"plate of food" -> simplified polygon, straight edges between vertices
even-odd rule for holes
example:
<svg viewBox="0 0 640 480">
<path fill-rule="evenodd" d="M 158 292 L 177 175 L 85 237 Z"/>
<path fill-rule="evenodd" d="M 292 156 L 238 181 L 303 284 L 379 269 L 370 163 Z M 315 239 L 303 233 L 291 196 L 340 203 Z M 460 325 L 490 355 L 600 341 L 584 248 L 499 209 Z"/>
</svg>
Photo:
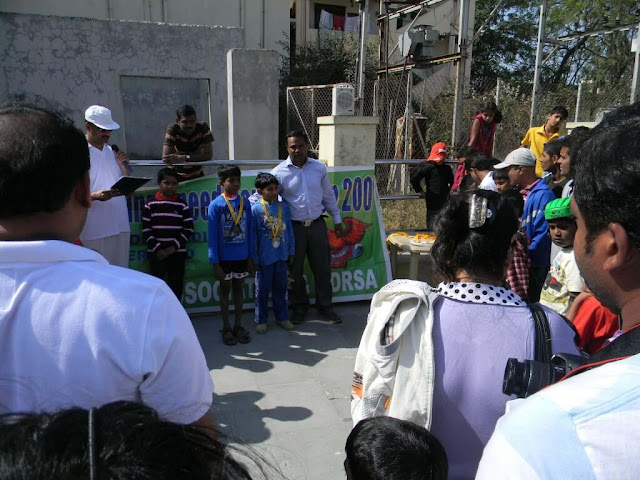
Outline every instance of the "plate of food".
<svg viewBox="0 0 640 480">
<path fill-rule="evenodd" d="M 417 233 L 411 238 L 410 243 L 415 246 L 430 247 L 432 246 L 436 238 L 436 233 L 426 232 L 428 233 Z"/>
</svg>

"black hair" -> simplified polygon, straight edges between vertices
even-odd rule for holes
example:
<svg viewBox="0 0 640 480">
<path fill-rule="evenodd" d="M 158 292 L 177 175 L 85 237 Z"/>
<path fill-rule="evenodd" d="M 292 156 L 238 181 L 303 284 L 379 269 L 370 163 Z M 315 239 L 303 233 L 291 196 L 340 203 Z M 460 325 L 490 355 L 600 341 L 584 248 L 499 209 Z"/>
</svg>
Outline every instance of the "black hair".
<svg viewBox="0 0 640 480">
<path fill-rule="evenodd" d="M 288 133 L 287 132 L 286 139 L 297 137 L 302 138 L 308 146 L 310 144 L 309 139 L 307 135 L 304 131 L 300 130 L 295 130 Z"/>
<path fill-rule="evenodd" d="M 551 157 L 560 155 L 560 151 L 563 144 L 563 141 L 560 139 L 555 139 L 545 143 L 543 147 L 543 151 L 547 152 L 549 155 Z"/>
<path fill-rule="evenodd" d="M 474 168 L 478 170 L 483 171 L 493 170 L 494 165 L 500 162 L 498 160 L 487 155 L 482 153 L 477 152 L 472 155 L 466 158 L 465 163 L 465 167 L 468 171 L 469 169 Z"/>
<path fill-rule="evenodd" d="M 462 146 L 457 152 L 457 158 L 465 158 L 465 159 L 472 155 L 476 153 L 476 151 L 473 147 L 469 146 Z"/>
<path fill-rule="evenodd" d="M 8 218 L 39 213 L 50 213 L 60 210 L 68 201 L 74 188 L 89 170 L 90 164 L 89 150 L 86 138 L 73 122 L 55 111 L 35 106 L 19 104 L 6 104 L 0 107 L 0 218 Z"/>
<path fill-rule="evenodd" d="M 489 112 L 493 112 L 494 114 L 493 122 L 497 124 L 501 123 L 503 117 L 501 112 L 495 102 L 491 101 L 484 101 L 478 110 L 478 113 Z"/>
<path fill-rule="evenodd" d="M 176 114 L 176 122 L 180 121 L 181 118 L 186 117 L 192 115 L 196 116 L 196 112 L 195 110 L 192 106 L 188 105 L 184 105 L 177 109 Z"/>
<path fill-rule="evenodd" d="M 437 217 L 435 230 L 438 235 L 431 251 L 436 271 L 443 281 L 454 281 L 456 272 L 462 268 L 472 275 L 500 277 L 504 274 L 505 263 L 511 243 L 511 238 L 517 231 L 519 222 L 511 202 L 504 196 L 496 192 L 485 190 L 475 190 L 474 192 L 462 195 L 451 196 Z M 471 229 L 469 225 L 469 212 L 471 199 L 473 195 L 486 198 L 492 215 L 488 218 L 483 226 Z"/>
<path fill-rule="evenodd" d="M 217 172 L 219 180 L 223 182 L 229 178 L 234 176 L 241 177 L 241 172 L 240 168 L 236 165 L 223 165 L 218 168 Z"/>
<path fill-rule="evenodd" d="M 640 250 L 640 223 L 636 209 L 640 202 L 640 128 L 640 102 L 618 108 L 605 116 L 601 123 L 592 129 L 576 153 L 576 168 L 574 198 L 587 229 L 587 251 L 592 240 L 610 223 L 619 223 L 624 227 L 634 246 Z"/>
<path fill-rule="evenodd" d="M 559 105 L 558 105 L 554 107 L 547 113 L 550 115 L 556 114 L 560 114 L 563 120 L 565 120 L 568 118 L 569 114 L 568 110 L 563 106 Z"/>
<path fill-rule="evenodd" d="M 524 203 L 525 205 L 524 199 L 521 193 L 515 190 L 507 190 L 503 192 L 502 191 L 502 195 L 506 197 L 512 204 L 518 216 L 521 217 L 523 213 L 524 209 Z"/>
<path fill-rule="evenodd" d="M 89 478 L 90 468 L 89 438 L 93 440 L 96 478 L 116 480 L 135 479 L 198 479 L 202 480 L 225 479 L 252 479 L 247 469 L 231 456 L 228 448 L 201 427 L 178 424 L 160 419 L 156 411 L 145 405 L 133 402 L 117 401 L 89 411 L 81 408 L 73 408 L 54 413 L 24 414 L 10 414 L 0 417 L 0 477 L 17 479 L 40 478 L 72 479 Z M 94 420 L 89 428 L 89 415 Z"/>
<path fill-rule="evenodd" d="M 273 184 L 278 185 L 279 183 L 278 179 L 270 173 L 261 172 L 256 176 L 255 183 L 255 187 L 261 189 Z"/>
<path fill-rule="evenodd" d="M 508 171 L 508 167 L 506 168 L 498 169 L 494 170 L 493 176 L 494 182 L 497 180 L 508 180 L 509 182 Z"/>
<path fill-rule="evenodd" d="M 361 420 L 349 434 L 345 445 L 346 457 L 345 466 L 348 466 L 348 478 L 355 480 L 446 480 L 448 471 L 448 460 L 444 449 L 438 439 L 423 427 L 410 422 L 390 417 L 382 416 Z"/>
<path fill-rule="evenodd" d="M 177 173 L 174 169 L 166 167 L 159 170 L 157 176 L 157 183 L 159 183 L 163 180 L 168 176 L 172 177 L 176 179 L 176 181 L 179 181 L 179 177 Z"/>
</svg>

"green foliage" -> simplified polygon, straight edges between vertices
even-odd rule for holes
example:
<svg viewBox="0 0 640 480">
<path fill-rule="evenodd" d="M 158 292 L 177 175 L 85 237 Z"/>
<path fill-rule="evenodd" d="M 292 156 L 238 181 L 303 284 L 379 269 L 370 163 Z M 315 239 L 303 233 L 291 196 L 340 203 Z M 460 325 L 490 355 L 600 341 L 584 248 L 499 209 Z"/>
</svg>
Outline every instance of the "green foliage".
<svg viewBox="0 0 640 480">
<path fill-rule="evenodd" d="M 540 1 L 523 0 L 507 0 L 501 6 L 474 43 L 472 77 L 476 87 L 482 84 L 486 78 L 495 78 L 499 76 L 511 83 L 530 84 L 533 78 Z M 581 80 L 586 79 L 598 86 L 628 86 L 632 73 L 633 59 L 630 50 L 631 38 L 635 30 L 570 40 L 565 47 L 552 51 L 552 46 L 546 44 L 543 58 L 550 57 L 540 70 L 544 90 L 553 91 L 565 85 L 575 85 Z M 636 0 L 557 0 L 548 4 L 546 37 L 552 39 L 579 32 L 601 29 L 615 25 L 637 23 L 640 9 Z M 496 0 L 478 0 L 476 4 L 476 29 L 483 23 L 495 5 Z"/>
<path fill-rule="evenodd" d="M 310 43 L 303 46 L 298 46 L 293 53 L 288 43 L 283 44 L 285 54 L 282 59 L 280 73 L 281 85 L 285 88 L 289 86 L 318 85 L 345 82 L 355 82 L 356 76 L 358 48 L 358 38 L 351 35 L 342 34 L 340 35 L 324 35 L 320 37 L 317 43 Z M 377 63 L 376 46 L 368 43 L 367 48 L 365 66 L 365 77 L 374 79 Z"/>
</svg>

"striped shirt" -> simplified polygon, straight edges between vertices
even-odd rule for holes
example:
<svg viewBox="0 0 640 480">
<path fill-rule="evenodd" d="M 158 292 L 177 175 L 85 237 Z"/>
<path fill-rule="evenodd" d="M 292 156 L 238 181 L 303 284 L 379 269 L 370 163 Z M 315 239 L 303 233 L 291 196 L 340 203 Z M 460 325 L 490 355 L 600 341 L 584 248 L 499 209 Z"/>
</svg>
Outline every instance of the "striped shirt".
<svg viewBox="0 0 640 480">
<path fill-rule="evenodd" d="M 194 130 L 190 136 L 184 134 L 177 123 L 169 125 L 166 132 L 163 145 L 171 147 L 175 150 L 175 153 L 184 154 L 190 154 L 195 152 L 203 145 L 214 142 L 214 138 L 207 123 L 205 122 L 197 122 Z M 195 178 L 203 174 L 202 166 L 196 165 L 189 165 L 179 166 L 172 167 L 184 178 Z"/>
<path fill-rule="evenodd" d="M 170 199 L 165 199 L 159 191 L 154 200 L 147 202 L 144 208 L 142 219 L 142 233 L 147 244 L 149 255 L 153 254 L 156 250 L 174 246 L 178 252 L 186 252 L 186 245 L 193 232 L 193 220 L 190 208 L 176 195 Z"/>
</svg>

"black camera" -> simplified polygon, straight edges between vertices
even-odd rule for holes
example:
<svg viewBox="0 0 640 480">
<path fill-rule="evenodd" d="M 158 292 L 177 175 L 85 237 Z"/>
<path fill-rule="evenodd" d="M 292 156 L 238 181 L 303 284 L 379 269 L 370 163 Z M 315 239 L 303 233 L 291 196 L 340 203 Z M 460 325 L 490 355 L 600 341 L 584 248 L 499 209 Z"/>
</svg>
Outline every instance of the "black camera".
<svg viewBox="0 0 640 480">
<path fill-rule="evenodd" d="M 504 375 L 502 391 L 507 395 L 515 395 L 519 398 L 526 398 L 545 387 L 558 381 L 568 373 L 586 363 L 587 358 L 578 355 L 561 353 L 552 356 L 550 363 L 546 363 L 532 360 L 525 360 L 521 363 L 515 358 L 509 358 L 507 362 Z"/>
</svg>

